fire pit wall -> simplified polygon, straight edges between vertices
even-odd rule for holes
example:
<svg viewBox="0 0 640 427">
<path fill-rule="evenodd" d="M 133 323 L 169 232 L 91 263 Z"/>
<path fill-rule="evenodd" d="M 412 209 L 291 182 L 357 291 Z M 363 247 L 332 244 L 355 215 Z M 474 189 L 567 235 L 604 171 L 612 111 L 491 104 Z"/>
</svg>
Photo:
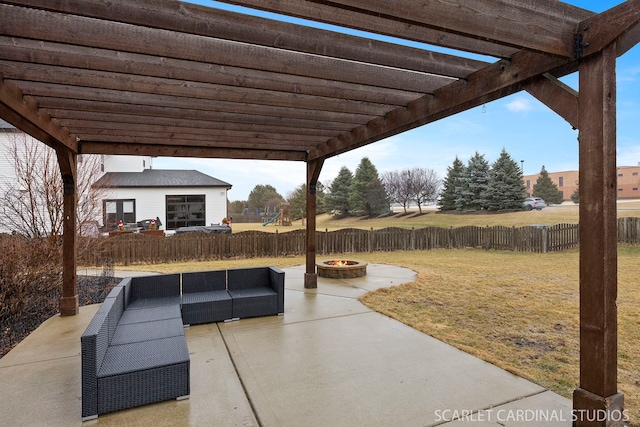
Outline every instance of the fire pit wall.
<svg viewBox="0 0 640 427">
<path fill-rule="evenodd" d="M 366 271 L 367 263 L 362 261 L 350 260 L 328 260 L 319 262 L 316 264 L 318 276 L 324 278 L 341 279 L 345 279 L 361 277 L 366 275 Z"/>
</svg>

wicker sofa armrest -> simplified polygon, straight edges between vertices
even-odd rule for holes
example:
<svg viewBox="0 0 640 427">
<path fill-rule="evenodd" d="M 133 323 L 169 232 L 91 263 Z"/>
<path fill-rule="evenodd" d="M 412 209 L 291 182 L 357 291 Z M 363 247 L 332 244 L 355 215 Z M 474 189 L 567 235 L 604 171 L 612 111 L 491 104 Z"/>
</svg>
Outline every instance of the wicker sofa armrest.
<svg viewBox="0 0 640 427">
<path fill-rule="evenodd" d="M 278 294 L 278 314 L 284 314 L 284 293 L 285 273 L 281 270 L 275 267 L 269 267 L 269 284 L 272 289 Z"/>
<path fill-rule="evenodd" d="M 82 397 L 82 419 L 96 418 L 98 413 L 97 378 L 98 371 L 103 362 L 119 322 L 124 312 L 124 289 L 115 287 L 109 294 L 81 336 L 81 367 Z"/>
</svg>

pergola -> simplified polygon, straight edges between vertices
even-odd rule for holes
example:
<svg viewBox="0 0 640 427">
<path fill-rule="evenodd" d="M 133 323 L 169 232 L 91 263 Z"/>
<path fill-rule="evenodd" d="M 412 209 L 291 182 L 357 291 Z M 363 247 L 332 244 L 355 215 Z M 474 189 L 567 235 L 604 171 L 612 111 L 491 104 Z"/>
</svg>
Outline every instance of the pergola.
<svg viewBox="0 0 640 427">
<path fill-rule="evenodd" d="M 579 130 L 580 206 L 580 384 L 574 394 L 574 410 L 621 410 L 624 398 L 617 391 L 616 109 L 615 60 L 640 41 L 640 0 L 629 0 L 599 15 L 555 0 L 406 0 L 384 1 L 354 0 L 226 0 L 238 5 L 445 48 L 454 53 L 444 53 L 169 0 L 28 0 L 0 2 L 0 117 L 56 150 L 64 183 L 63 294 L 59 307 L 62 315 L 77 314 L 75 221 L 77 154 L 116 154 L 299 161 L 307 164 L 307 252 L 305 287 L 316 288 L 315 257 L 315 186 L 325 159 L 523 90 L 530 93 Z M 579 93 L 572 90 L 557 79 L 579 71 Z M 578 420 L 578 425 L 614 425 L 613 420 L 594 424 Z M 468 53 L 480 54 L 484 60 L 470 59 Z"/>
</svg>

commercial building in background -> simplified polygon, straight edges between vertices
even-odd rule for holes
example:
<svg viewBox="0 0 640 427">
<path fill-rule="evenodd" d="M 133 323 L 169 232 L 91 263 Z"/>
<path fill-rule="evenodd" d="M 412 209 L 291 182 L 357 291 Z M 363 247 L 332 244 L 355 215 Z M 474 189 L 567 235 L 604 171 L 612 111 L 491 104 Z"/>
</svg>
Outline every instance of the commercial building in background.
<svg viewBox="0 0 640 427">
<path fill-rule="evenodd" d="M 637 166 L 619 166 L 617 169 L 617 195 L 618 199 L 633 199 L 640 198 L 640 164 Z M 567 201 L 571 200 L 571 196 L 578 187 L 579 175 L 579 171 L 575 170 L 570 171 L 554 172 L 548 172 L 550 179 L 556 184 L 563 195 L 563 199 Z M 539 174 L 527 175 L 523 177 L 527 194 L 527 196 L 531 196 L 533 191 L 533 186 L 536 184 Z"/>
</svg>

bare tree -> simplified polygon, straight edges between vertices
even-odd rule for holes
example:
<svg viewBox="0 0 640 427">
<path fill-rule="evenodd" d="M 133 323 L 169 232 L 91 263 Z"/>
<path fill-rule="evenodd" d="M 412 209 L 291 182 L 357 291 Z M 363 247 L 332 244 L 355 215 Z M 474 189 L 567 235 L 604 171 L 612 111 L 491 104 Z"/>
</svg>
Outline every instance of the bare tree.
<svg viewBox="0 0 640 427">
<path fill-rule="evenodd" d="M 0 225 L 5 229 L 30 237 L 58 236 L 62 233 L 63 211 L 63 183 L 55 151 L 49 147 L 23 133 L 13 133 L 9 138 L 9 143 L 6 155 L 9 167 L 13 167 L 14 177 L 10 173 L 0 185 L 0 200 L 3 204 L 0 208 Z M 77 191 L 78 196 L 77 211 L 78 231 L 86 230 L 88 224 L 93 224 L 101 217 L 102 205 L 105 190 L 91 187 L 101 174 L 101 156 L 78 156 Z"/>
<path fill-rule="evenodd" d="M 390 203 L 396 203 L 402 205 L 405 213 L 412 199 L 412 192 L 410 178 L 411 170 L 407 169 L 400 171 L 385 172 L 382 177 L 382 181 L 386 191 L 390 199 Z"/>
<path fill-rule="evenodd" d="M 414 168 L 409 171 L 408 177 L 410 184 L 410 189 L 411 199 L 417 203 L 420 213 L 422 213 L 422 205 L 423 205 L 431 201 L 435 201 L 440 189 L 441 181 L 435 171 L 431 169 L 421 168 Z"/>
</svg>

